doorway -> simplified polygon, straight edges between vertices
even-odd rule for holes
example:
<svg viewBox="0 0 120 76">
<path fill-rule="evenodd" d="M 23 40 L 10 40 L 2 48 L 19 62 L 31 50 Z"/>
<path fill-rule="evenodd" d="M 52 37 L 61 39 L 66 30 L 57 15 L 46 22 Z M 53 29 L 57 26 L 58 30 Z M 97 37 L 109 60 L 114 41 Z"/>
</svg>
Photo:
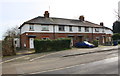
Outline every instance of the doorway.
<svg viewBox="0 0 120 76">
<path fill-rule="evenodd" d="M 30 49 L 33 49 L 34 47 L 34 38 L 29 38 L 29 45 Z"/>
</svg>

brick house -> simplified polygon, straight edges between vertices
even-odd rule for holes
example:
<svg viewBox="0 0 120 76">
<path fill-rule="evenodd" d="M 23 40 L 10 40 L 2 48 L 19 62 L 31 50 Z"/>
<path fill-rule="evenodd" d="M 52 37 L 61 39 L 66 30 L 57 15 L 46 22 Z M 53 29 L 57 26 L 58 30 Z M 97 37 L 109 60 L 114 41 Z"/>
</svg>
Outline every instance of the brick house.
<svg viewBox="0 0 120 76">
<path fill-rule="evenodd" d="M 111 41 L 112 31 L 110 28 L 105 27 L 103 23 L 100 23 L 100 25 L 90 22 L 85 20 L 84 16 L 80 16 L 78 20 L 76 19 L 69 19 L 61 18 L 49 17 L 49 12 L 47 11 L 45 11 L 44 16 L 39 16 L 30 20 L 25 22 L 19 27 L 21 35 L 20 36 L 20 42 L 21 42 L 20 44 L 22 48 L 28 48 L 33 49 L 34 47 L 34 39 L 50 39 L 67 38 L 71 38 L 71 43 L 72 47 L 76 42 L 81 42 L 85 40 L 89 41 L 90 42 L 91 42 L 96 39 L 100 41 L 99 42 L 100 44 L 104 44 L 106 42 Z"/>
</svg>

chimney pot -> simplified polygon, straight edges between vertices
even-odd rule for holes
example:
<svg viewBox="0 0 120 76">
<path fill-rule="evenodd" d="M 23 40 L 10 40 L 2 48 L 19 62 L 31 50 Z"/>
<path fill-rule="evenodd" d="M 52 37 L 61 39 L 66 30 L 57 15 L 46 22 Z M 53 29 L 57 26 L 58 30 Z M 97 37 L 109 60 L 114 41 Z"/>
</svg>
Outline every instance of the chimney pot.
<svg viewBox="0 0 120 76">
<path fill-rule="evenodd" d="M 102 22 L 99 23 L 101 24 L 99 25 L 104 26 L 104 23 Z"/>
<path fill-rule="evenodd" d="M 44 16 L 45 18 L 49 18 L 49 12 L 47 11 L 45 11 Z"/>
<path fill-rule="evenodd" d="M 84 21 L 84 16 L 82 14 L 79 18 L 80 21 Z"/>
</svg>

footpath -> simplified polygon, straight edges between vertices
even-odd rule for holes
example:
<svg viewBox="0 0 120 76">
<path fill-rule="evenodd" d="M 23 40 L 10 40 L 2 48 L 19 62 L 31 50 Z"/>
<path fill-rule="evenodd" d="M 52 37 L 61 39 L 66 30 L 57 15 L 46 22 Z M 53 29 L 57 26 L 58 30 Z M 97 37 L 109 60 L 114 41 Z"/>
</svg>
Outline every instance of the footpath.
<svg viewBox="0 0 120 76">
<path fill-rule="evenodd" d="M 102 52 L 107 51 L 111 51 L 120 49 L 120 45 L 117 46 L 101 46 L 94 48 L 74 48 L 66 50 L 53 52 L 38 53 L 36 54 L 32 52 L 34 51 L 29 52 L 31 51 L 24 51 L 23 53 L 21 52 L 17 53 L 19 54 L 15 56 L 5 57 L 4 57 L 2 62 L 5 63 L 6 62 L 15 61 L 20 59 L 21 61 L 23 58 L 23 61 L 25 57 L 27 60 L 27 57 L 29 57 L 28 60 L 32 61 L 43 58 L 49 58 L 62 57 L 66 57 L 80 55 L 88 54 L 93 53 Z"/>
</svg>

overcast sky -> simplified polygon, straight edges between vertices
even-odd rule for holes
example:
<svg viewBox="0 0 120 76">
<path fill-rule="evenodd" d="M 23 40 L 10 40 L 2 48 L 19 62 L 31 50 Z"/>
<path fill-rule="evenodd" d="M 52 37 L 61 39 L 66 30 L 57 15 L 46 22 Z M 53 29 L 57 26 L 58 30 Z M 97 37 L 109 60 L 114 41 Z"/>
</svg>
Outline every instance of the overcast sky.
<svg viewBox="0 0 120 76">
<path fill-rule="evenodd" d="M 12 27 L 19 26 L 24 22 L 38 16 L 43 16 L 45 10 L 50 12 L 50 17 L 68 18 L 73 19 L 78 19 L 80 15 L 84 15 L 85 19 L 85 20 L 98 24 L 101 22 L 104 22 L 104 25 L 110 28 L 112 28 L 113 22 L 117 19 L 115 11 L 118 11 L 118 4 L 119 0 L 0 0 L 0 39 L 1 39 L 4 32 L 8 29 Z"/>
</svg>

